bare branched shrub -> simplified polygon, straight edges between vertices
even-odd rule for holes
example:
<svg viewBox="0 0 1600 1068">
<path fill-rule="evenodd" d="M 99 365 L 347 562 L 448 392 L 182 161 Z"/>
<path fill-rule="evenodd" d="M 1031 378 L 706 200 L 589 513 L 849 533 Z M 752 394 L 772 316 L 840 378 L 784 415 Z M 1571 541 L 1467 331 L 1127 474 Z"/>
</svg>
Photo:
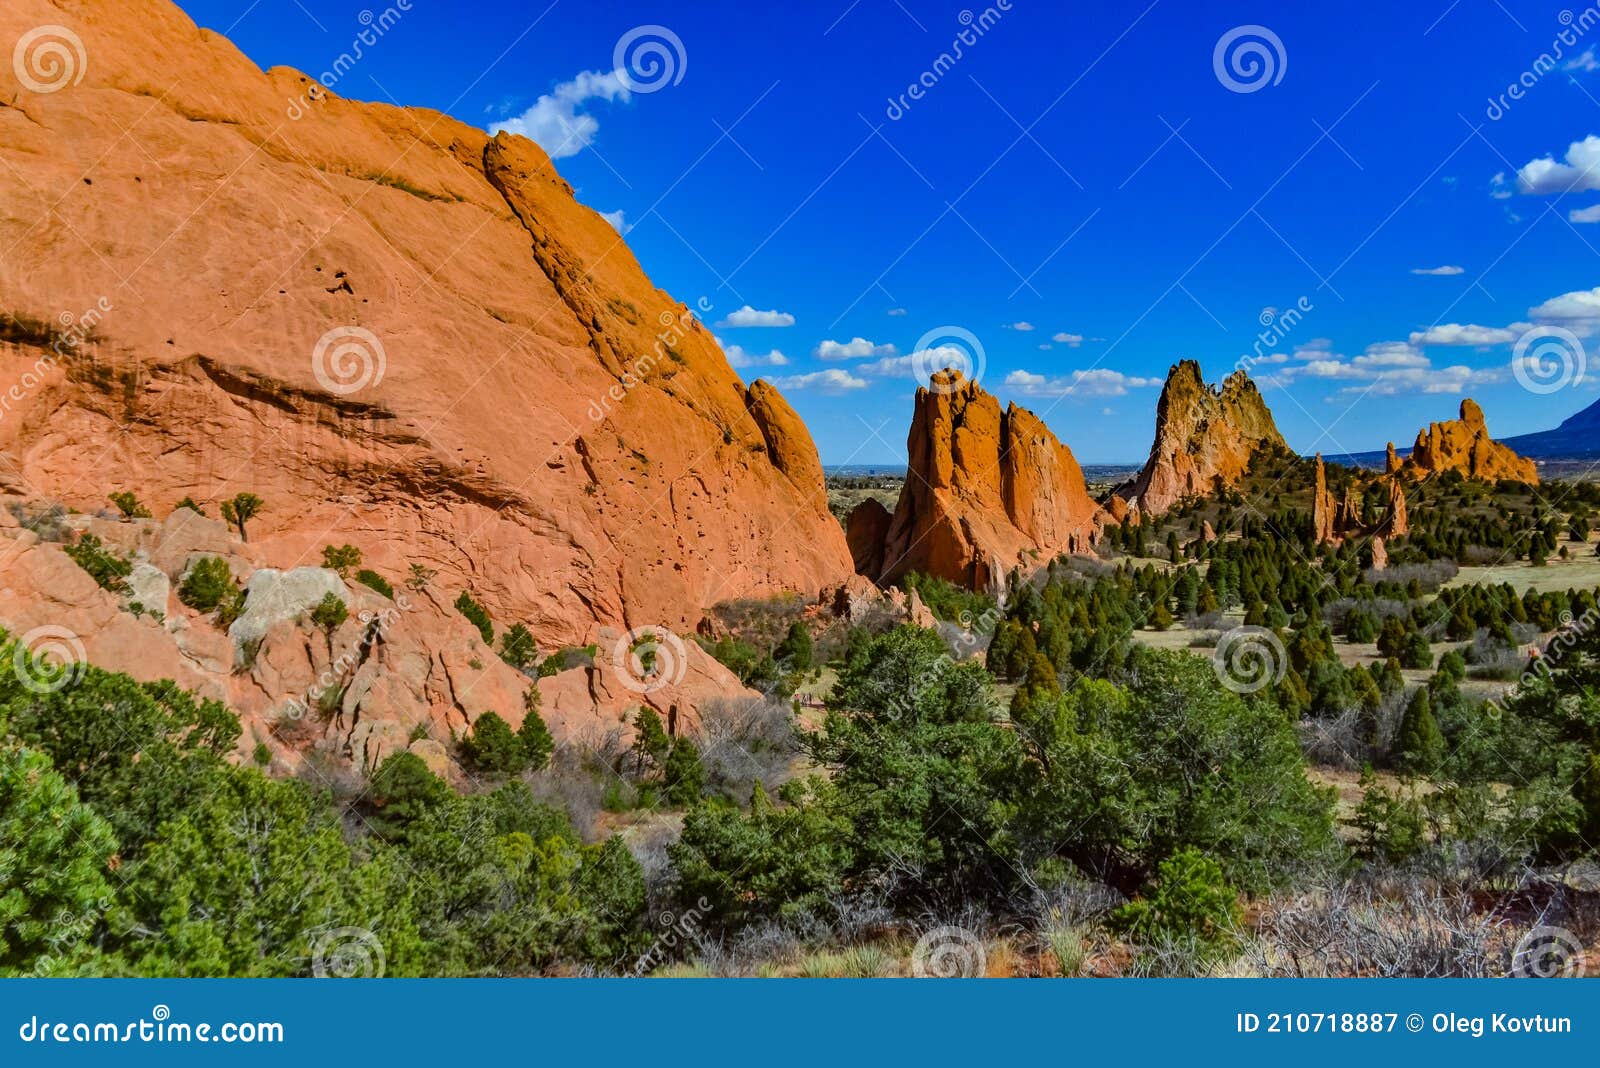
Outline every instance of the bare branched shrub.
<svg viewBox="0 0 1600 1068">
<path fill-rule="evenodd" d="M 1412 875 L 1387 882 L 1361 881 L 1328 887 L 1270 903 L 1259 920 L 1257 936 L 1246 945 L 1245 959 L 1252 971 L 1267 977 L 1488 977 L 1503 968 L 1505 932 L 1503 919 L 1494 912 L 1484 912 L 1464 889 L 1446 888 Z"/>
<path fill-rule="evenodd" d="M 781 698 L 770 697 L 763 699 L 714 699 L 701 708 L 701 720 L 696 740 L 710 787 L 740 802 L 747 801 L 757 781 L 770 791 L 792 778 L 792 765 L 798 749 L 791 706 Z"/>
<path fill-rule="evenodd" d="M 1303 720 L 1299 724 L 1300 743 L 1307 759 L 1315 765 L 1350 770 L 1358 769 L 1371 758 L 1366 717 L 1359 708 L 1349 708 L 1334 716 Z"/>
<path fill-rule="evenodd" d="M 1405 585 L 1415 579 L 1426 592 L 1435 592 L 1442 586 L 1456 577 L 1460 567 L 1452 560 L 1434 560 L 1423 563 L 1397 565 L 1381 570 L 1370 569 L 1365 572 L 1365 580 L 1369 585 L 1381 582 L 1392 582 Z"/>
</svg>

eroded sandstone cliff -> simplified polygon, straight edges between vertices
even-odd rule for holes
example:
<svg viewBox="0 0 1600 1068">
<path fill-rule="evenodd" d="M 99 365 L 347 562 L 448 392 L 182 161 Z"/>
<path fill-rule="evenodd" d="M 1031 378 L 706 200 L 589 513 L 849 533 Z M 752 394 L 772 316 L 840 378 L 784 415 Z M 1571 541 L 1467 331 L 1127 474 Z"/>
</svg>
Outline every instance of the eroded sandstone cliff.
<svg viewBox="0 0 1600 1068">
<path fill-rule="evenodd" d="M 1082 471 L 1072 454 L 1034 414 L 1013 404 L 1002 411 L 998 400 L 953 369 L 935 373 L 928 388 L 918 388 L 908 442 L 908 473 L 879 555 L 865 541 L 878 524 L 872 516 L 852 517 L 853 548 L 857 559 L 882 562 L 878 578 L 888 583 L 911 571 L 935 575 L 974 589 L 996 589 L 1013 566 L 1044 563 L 1059 553 L 1089 552 L 1106 514 L 1088 495 Z"/>
<path fill-rule="evenodd" d="M 1435 422 L 1419 432 L 1411 454 L 1400 468 L 1418 479 L 1452 470 L 1469 479 L 1487 481 L 1506 479 L 1537 485 L 1539 478 L 1534 461 L 1520 456 L 1513 449 L 1490 439 L 1481 407 L 1469 397 L 1460 403 L 1459 419 Z"/>
<path fill-rule="evenodd" d="M 1218 390 L 1204 384 L 1198 363 L 1187 359 L 1171 367 L 1158 404 L 1154 442 L 1147 462 L 1132 484 L 1117 493 L 1143 513 L 1157 516 L 1185 497 L 1208 494 L 1220 484 L 1232 487 L 1244 476 L 1255 453 L 1262 448 L 1288 449 L 1256 385 L 1243 370 L 1233 372 Z"/>
<path fill-rule="evenodd" d="M 14 63 L 0 64 L 0 312 L 10 313 L 0 337 L 0 491 L 98 509 L 112 490 L 133 490 L 162 517 L 184 496 L 206 503 L 250 491 L 265 501 L 249 537 L 277 567 L 316 562 L 324 544 L 354 543 L 374 569 L 395 579 L 416 563 L 437 571 L 442 588 L 470 588 L 500 622 L 526 621 L 544 647 L 587 642 L 601 625 L 663 624 L 688 632 L 712 603 L 796 589 L 812 595 L 852 573 L 843 533 L 828 513 L 816 451 L 801 422 L 770 386 L 744 387 L 696 316 L 650 282 L 613 227 L 581 204 L 538 145 L 511 135 L 493 137 L 436 112 L 341 100 L 292 69 L 259 70 L 221 36 L 198 28 L 168 0 L 10 0 L 0 8 L 0 39 L 10 44 L 38 25 L 65 25 L 82 44 L 81 79 L 44 93 L 20 83 Z"/>
</svg>

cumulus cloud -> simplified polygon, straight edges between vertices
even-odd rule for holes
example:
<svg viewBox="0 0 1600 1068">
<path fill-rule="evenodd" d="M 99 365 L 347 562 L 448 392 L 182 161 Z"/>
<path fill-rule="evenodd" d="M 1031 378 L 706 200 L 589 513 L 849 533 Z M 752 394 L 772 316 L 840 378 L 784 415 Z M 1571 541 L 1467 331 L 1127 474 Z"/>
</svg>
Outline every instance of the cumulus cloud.
<svg viewBox="0 0 1600 1068">
<path fill-rule="evenodd" d="M 814 356 L 824 360 L 834 360 L 878 358 L 896 355 L 896 347 L 891 344 L 878 344 L 858 336 L 847 342 L 824 340 L 814 349 Z"/>
<path fill-rule="evenodd" d="M 629 232 L 632 228 L 631 224 L 626 223 L 623 210 L 619 209 L 611 212 L 598 212 L 620 235 Z"/>
<path fill-rule="evenodd" d="M 1431 268 L 1411 268 L 1411 273 L 1415 275 L 1432 276 L 1454 276 L 1464 273 L 1464 267 L 1453 265 L 1445 265 Z"/>
<path fill-rule="evenodd" d="M 1030 332 L 1036 329 L 1033 323 L 1025 321 L 1019 321 L 1014 323 L 1010 324 L 1005 328 L 1023 332 Z"/>
<path fill-rule="evenodd" d="M 868 384 L 866 380 L 838 368 L 830 368 L 825 370 L 796 375 L 771 378 L 769 382 L 780 389 L 789 390 L 814 390 L 826 393 L 839 393 L 866 388 Z"/>
<path fill-rule="evenodd" d="M 1505 368 L 1474 369 L 1461 365 L 1441 368 L 1409 368 L 1386 371 L 1376 376 L 1366 385 L 1346 387 L 1339 392 L 1346 394 L 1368 393 L 1384 396 L 1412 394 L 1460 394 L 1470 389 L 1503 381 L 1505 377 Z"/>
<path fill-rule="evenodd" d="M 1369 346 L 1365 352 L 1351 361 L 1351 365 L 1356 368 L 1366 370 L 1385 368 L 1424 368 L 1429 366 L 1430 362 L 1423 354 L 1407 342 L 1383 342 Z"/>
<path fill-rule="evenodd" d="M 1052 340 L 1057 343 L 1065 344 L 1071 347 L 1078 347 L 1086 339 L 1083 335 L 1066 332 L 1058 332 L 1052 336 Z"/>
<path fill-rule="evenodd" d="M 1549 156 L 1531 161 L 1517 171 L 1517 189 L 1524 194 L 1537 195 L 1600 190 L 1600 137 L 1589 135 L 1584 140 L 1572 143 L 1567 150 L 1564 163 Z"/>
<path fill-rule="evenodd" d="M 1530 318 L 1542 324 L 1559 326 L 1585 337 L 1600 332 L 1600 287 L 1591 290 L 1570 292 L 1546 301 L 1530 310 Z"/>
<path fill-rule="evenodd" d="M 1573 210 L 1569 214 L 1569 221 L 1576 223 L 1595 223 L 1600 222 L 1600 203 L 1586 208 Z"/>
<path fill-rule="evenodd" d="M 1421 331 L 1412 332 L 1408 338 L 1412 346 L 1488 346 L 1508 343 L 1514 341 L 1521 331 L 1513 327 L 1500 328 L 1471 324 L 1446 323 L 1433 326 Z"/>
<path fill-rule="evenodd" d="M 1591 46 L 1578 56 L 1563 65 L 1563 69 L 1567 71 L 1576 71 L 1591 73 L 1600 69 L 1600 62 L 1596 59 L 1595 48 Z"/>
<path fill-rule="evenodd" d="M 717 338 L 717 343 L 722 349 L 730 365 L 737 369 L 757 367 L 765 367 L 786 366 L 790 360 L 781 351 L 774 349 L 765 354 L 751 352 L 736 344 L 730 345 Z"/>
<path fill-rule="evenodd" d="M 907 309 L 900 307 L 888 309 L 887 314 L 892 317 L 902 317 L 908 314 Z"/>
<path fill-rule="evenodd" d="M 747 304 L 730 314 L 716 325 L 723 327 L 787 327 L 795 325 L 795 318 L 792 314 L 775 310 L 758 310 Z"/>
<path fill-rule="evenodd" d="M 491 134 L 504 131 L 525 136 L 539 144 L 554 160 L 576 155 L 592 143 L 599 130 L 599 120 L 582 109 L 591 101 L 629 100 L 630 93 L 622 72 L 584 71 L 570 81 L 558 84 L 550 93 L 542 96 L 523 114 L 492 124 L 489 129 Z"/>
<path fill-rule="evenodd" d="M 1104 368 L 1097 368 L 1089 370 L 1078 370 L 1061 377 L 1051 377 L 1022 370 L 1011 371 L 1004 379 L 1005 385 L 1019 395 L 1030 397 L 1112 397 L 1125 395 L 1129 389 L 1158 387 L 1164 383 L 1162 379 L 1126 375 L 1121 372 Z"/>
</svg>

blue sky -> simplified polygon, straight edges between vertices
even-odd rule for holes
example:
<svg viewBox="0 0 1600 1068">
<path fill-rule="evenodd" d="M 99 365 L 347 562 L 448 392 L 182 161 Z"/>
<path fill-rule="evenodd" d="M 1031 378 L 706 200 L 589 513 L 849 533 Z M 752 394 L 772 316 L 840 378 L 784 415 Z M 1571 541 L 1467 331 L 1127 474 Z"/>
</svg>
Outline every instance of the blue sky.
<svg viewBox="0 0 1600 1068">
<path fill-rule="evenodd" d="M 435 107 L 481 127 L 505 124 L 544 139 L 585 204 L 620 216 L 630 244 L 656 283 L 705 314 L 745 376 L 775 380 L 809 424 L 826 463 L 901 461 L 917 370 L 981 347 L 984 387 L 1039 412 L 1084 463 L 1141 460 L 1149 446 L 1160 379 L 1177 358 L 1196 358 L 1213 381 L 1247 361 L 1292 446 L 1333 453 L 1409 443 L 1422 423 L 1452 416 L 1464 391 L 1483 402 L 1496 436 L 1548 428 L 1600 395 L 1600 364 L 1581 379 L 1566 371 L 1600 334 L 1600 141 L 1600 69 L 1600 10 L 1504 0 L 1308 5 L 1148 0 L 1090 6 L 1011 0 L 1008 7 L 879 0 L 784 4 L 418 1 L 338 85 L 340 95 Z M 322 72 L 347 48 L 371 2 L 180 0 L 198 23 L 227 33 L 255 62 Z M 645 70 L 615 75 L 618 41 L 644 26 L 666 27 L 673 76 L 657 87 Z M 1513 373 L 1515 343 L 1531 331 L 1523 369 Z"/>
</svg>

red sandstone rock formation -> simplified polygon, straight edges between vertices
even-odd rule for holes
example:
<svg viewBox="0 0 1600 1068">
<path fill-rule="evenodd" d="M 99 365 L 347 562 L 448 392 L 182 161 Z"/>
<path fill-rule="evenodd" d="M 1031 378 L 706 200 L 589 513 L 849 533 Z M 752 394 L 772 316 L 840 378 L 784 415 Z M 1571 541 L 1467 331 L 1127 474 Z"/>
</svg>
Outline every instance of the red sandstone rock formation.
<svg viewBox="0 0 1600 1068">
<path fill-rule="evenodd" d="M 1146 514 L 1158 515 L 1182 498 L 1210 493 L 1218 482 L 1232 486 L 1244 476 L 1255 453 L 1265 447 L 1288 450 L 1254 382 L 1241 370 L 1227 377 L 1220 390 L 1205 386 L 1197 361 L 1183 360 L 1171 368 L 1158 405 L 1155 438 L 1148 461 L 1130 487 L 1118 491 Z"/>
<path fill-rule="evenodd" d="M 0 7 L 0 40 L 11 43 L 36 26 L 63 24 L 84 43 L 83 80 L 46 94 L 20 84 L 13 62 L 0 62 L 0 174 L 7 176 L 0 218 L 0 309 L 18 317 L 0 333 L 0 391 L 19 390 L 0 420 L 0 488 L 99 509 L 111 489 L 132 489 L 161 516 L 185 495 L 206 503 L 249 491 L 265 499 L 250 541 L 276 567 L 316 562 L 325 543 L 355 543 L 373 568 L 397 581 L 414 562 L 436 570 L 441 589 L 470 588 L 499 622 L 526 621 L 545 647 L 586 643 L 600 625 L 662 624 L 691 632 L 706 607 L 726 599 L 800 590 L 812 595 L 852 573 L 843 531 L 828 513 L 815 448 L 797 417 L 769 385 L 743 386 L 695 315 L 651 284 L 613 227 L 581 203 L 535 143 L 485 133 L 436 112 L 341 100 L 292 69 L 259 70 L 222 37 L 199 29 L 168 0 L 10 0 Z"/>
<path fill-rule="evenodd" d="M 1510 448 L 1495 442 L 1489 436 L 1481 407 L 1469 398 L 1461 400 L 1459 420 L 1433 423 L 1419 433 L 1411 454 L 1402 468 L 1418 479 L 1447 471 L 1456 471 L 1468 479 L 1487 481 L 1506 479 L 1537 485 L 1539 480 L 1535 462 L 1520 456 Z"/>
<path fill-rule="evenodd" d="M 997 399 L 952 370 L 935 373 L 930 388 L 918 390 L 908 440 L 909 472 L 885 540 L 881 579 L 889 582 L 911 571 L 933 574 L 974 589 L 997 589 L 1010 568 L 1032 562 L 1043 563 L 1060 553 L 1088 552 L 1106 515 L 1089 496 L 1081 469 L 1069 451 L 1033 413 L 1013 405 L 1002 411 Z"/>
<path fill-rule="evenodd" d="M 882 572 L 884 545 L 892 520 L 892 515 L 882 503 L 874 498 L 867 498 L 853 509 L 848 518 L 846 536 L 856 570 L 860 575 L 875 576 Z"/>
<path fill-rule="evenodd" d="M 1363 511 L 1364 483 L 1358 479 L 1348 484 L 1342 500 L 1337 500 L 1328 486 L 1325 465 L 1320 454 L 1315 458 L 1315 480 L 1313 494 L 1313 523 L 1317 542 L 1338 544 L 1351 537 L 1366 537 L 1371 539 L 1375 567 L 1385 567 L 1388 557 L 1384 539 L 1405 535 L 1409 530 L 1406 502 L 1401 476 L 1397 474 L 1383 476 L 1387 484 L 1387 507 L 1376 523 L 1367 523 Z"/>
</svg>

